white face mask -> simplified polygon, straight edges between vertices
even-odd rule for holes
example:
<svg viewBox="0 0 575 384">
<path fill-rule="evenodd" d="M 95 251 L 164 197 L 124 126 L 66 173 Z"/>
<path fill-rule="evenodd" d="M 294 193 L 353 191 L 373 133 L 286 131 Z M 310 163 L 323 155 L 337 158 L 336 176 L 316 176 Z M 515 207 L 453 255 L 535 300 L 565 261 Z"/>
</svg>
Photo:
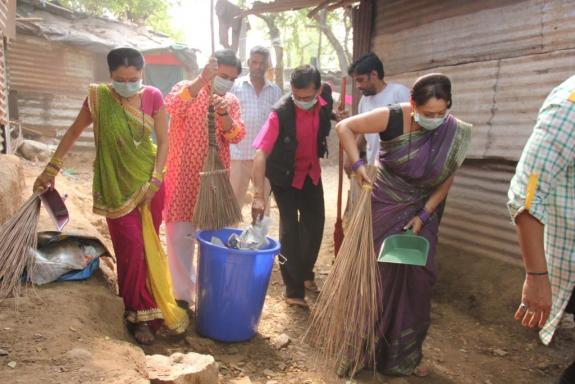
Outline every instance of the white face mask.
<svg viewBox="0 0 575 384">
<path fill-rule="evenodd" d="M 117 93 L 123 97 L 127 98 L 137 93 L 142 87 L 142 79 L 132 82 L 124 82 L 112 81 L 112 86 Z"/>
<path fill-rule="evenodd" d="M 225 79 L 217 75 L 214 79 L 213 85 L 214 89 L 213 90 L 216 94 L 220 95 L 224 95 L 228 92 L 230 91 L 233 86 L 234 82 L 231 80 Z"/>
<path fill-rule="evenodd" d="M 415 111 L 414 112 L 414 121 L 424 129 L 429 131 L 437 129 L 444 121 L 447 116 L 448 112 L 446 111 L 445 115 L 441 117 L 435 118 L 429 118 L 421 115 Z"/>
<path fill-rule="evenodd" d="M 317 97 L 309 101 L 301 101 L 294 98 L 292 94 L 292 99 L 298 108 L 305 110 L 309 110 L 314 107 L 317 102 Z"/>
</svg>

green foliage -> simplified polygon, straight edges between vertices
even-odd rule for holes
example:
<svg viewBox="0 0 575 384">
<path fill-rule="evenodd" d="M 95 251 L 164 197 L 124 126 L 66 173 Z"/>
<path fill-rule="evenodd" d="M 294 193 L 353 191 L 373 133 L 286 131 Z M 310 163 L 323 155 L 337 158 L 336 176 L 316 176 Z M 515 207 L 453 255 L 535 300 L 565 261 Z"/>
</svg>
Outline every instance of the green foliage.
<svg viewBox="0 0 575 384">
<path fill-rule="evenodd" d="M 183 40 L 183 31 L 175 31 L 171 25 L 169 11 L 170 6 L 178 2 L 174 0 L 58 0 L 54 2 L 72 10 L 96 16 L 105 17 L 111 17 L 118 20 L 123 20 L 132 22 L 142 25 L 146 25 L 158 32 L 164 33 L 179 41 Z"/>
<path fill-rule="evenodd" d="M 310 63 L 312 57 L 317 57 L 320 53 L 320 64 L 323 69 L 339 69 L 337 55 L 333 47 L 324 34 L 321 38 L 321 50 L 318 51 L 320 39 L 316 20 L 306 16 L 311 9 L 301 9 L 303 10 L 285 12 L 266 15 L 273 18 L 277 27 L 280 31 L 281 38 L 284 49 L 284 61 L 287 68 L 292 68 L 305 63 Z M 339 9 L 328 13 L 327 19 L 327 23 L 346 50 L 351 50 L 351 22 L 348 21 L 343 10 Z M 258 18 L 250 18 L 250 24 L 254 30 L 263 31 L 268 31 L 268 27 L 263 21 Z M 349 35 L 346 43 L 346 27 Z"/>
</svg>

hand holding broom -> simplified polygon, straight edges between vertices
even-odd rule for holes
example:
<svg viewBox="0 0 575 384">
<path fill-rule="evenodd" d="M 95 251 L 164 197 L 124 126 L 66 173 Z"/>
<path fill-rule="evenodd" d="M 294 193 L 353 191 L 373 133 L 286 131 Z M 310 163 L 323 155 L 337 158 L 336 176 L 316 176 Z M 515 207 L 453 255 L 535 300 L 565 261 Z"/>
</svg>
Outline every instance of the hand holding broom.
<svg viewBox="0 0 575 384">
<path fill-rule="evenodd" d="M 199 193 L 194 212 L 192 222 L 199 229 L 208 229 L 213 230 L 236 224 L 242 220 L 241 209 L 232 188 L 229 177 L 229 170 L 225 168 L 219 154 L 219 146 L 217 140 L 214 100 L 210 99 L 207 118 L 208 132 L 208 153 L 202 170 L 200 173 L 201 180 Z M 215 52 L 213 15 L 214 7 L 213 0 L 210 0 L 210 19 L 212 54 Z M 210 58 L 209 68 L 214 76 L 213 69 L 213 58 Z M 213 95 L 213 83 L 211 89 Z"/>
</svg>

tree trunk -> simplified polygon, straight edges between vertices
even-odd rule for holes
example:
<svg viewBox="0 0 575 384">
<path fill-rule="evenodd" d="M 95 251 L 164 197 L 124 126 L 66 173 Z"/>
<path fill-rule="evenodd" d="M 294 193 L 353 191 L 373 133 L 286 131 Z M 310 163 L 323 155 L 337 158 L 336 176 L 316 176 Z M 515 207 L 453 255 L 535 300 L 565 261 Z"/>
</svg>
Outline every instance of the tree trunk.
<svg viewBox="0 0 575 384">
<path fill-rule="evenodd" d="M 345 50 L 327 23 L 327 14 L 324 10 L 313 16 L 317 22 L 320 29 L 326 37 L 334 49 L 338 58 L 339 65 L 342 72 L 346 72 L 349 65 L 348 60 L 346 56 Z"/>
<path fill-rule="evenodd" d="M 269 30 L 271 43 L 274 49 L 275 53 L 276 60 L 275 71 L 275 82 L 283 92 L 283 85 L 284 81 L 283 76 L 284 69 L 283 56 L 283 47 L 281 41 L 280 31 L 276 24 L 276 15 L 271 15 L 257 14 L 256 16 L 260 17 L 267 25 Z"/>
</svg>

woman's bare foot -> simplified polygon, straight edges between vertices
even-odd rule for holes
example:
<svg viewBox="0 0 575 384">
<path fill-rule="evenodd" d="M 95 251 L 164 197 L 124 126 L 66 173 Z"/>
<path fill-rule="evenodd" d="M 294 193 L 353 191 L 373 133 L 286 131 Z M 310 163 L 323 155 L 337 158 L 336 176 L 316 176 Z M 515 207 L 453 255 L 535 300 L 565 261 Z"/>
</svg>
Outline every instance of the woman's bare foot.
<svg viewBox="0 0 575 384">
<path fill-rule="evenodd" d="M 305 289 L 313 293 L 319 293 L 320 291 L 317 285 L 314 280 L 306 280 L 305 282 L 304 280 L 304 285 Z"/>
<path fill-rule="evenodd" d="M 309 306 L 305 300 L 306 299 L 300 298 L 292 298 L 286 297 L 285 300 L 286 304 L 290 305 L 291 306 L 299 306 L 303 308 L 309 308 Z"/>
<path fill-rule="evenodd" d="M 147 322 L 140 322 L 133 324 L 131 328 L 132 334 L 135 339 L 139 344 L 146 345 L 150 345 L 155 341 L 155 337 L 150 328 Z"/>
<path fill-rule="evenodd" d="M 419 377 L 427 377 L 430 373 L 430 366 L 422 362 L 417 366 L 413 372 L 413 375 Z"/>
</svg>

